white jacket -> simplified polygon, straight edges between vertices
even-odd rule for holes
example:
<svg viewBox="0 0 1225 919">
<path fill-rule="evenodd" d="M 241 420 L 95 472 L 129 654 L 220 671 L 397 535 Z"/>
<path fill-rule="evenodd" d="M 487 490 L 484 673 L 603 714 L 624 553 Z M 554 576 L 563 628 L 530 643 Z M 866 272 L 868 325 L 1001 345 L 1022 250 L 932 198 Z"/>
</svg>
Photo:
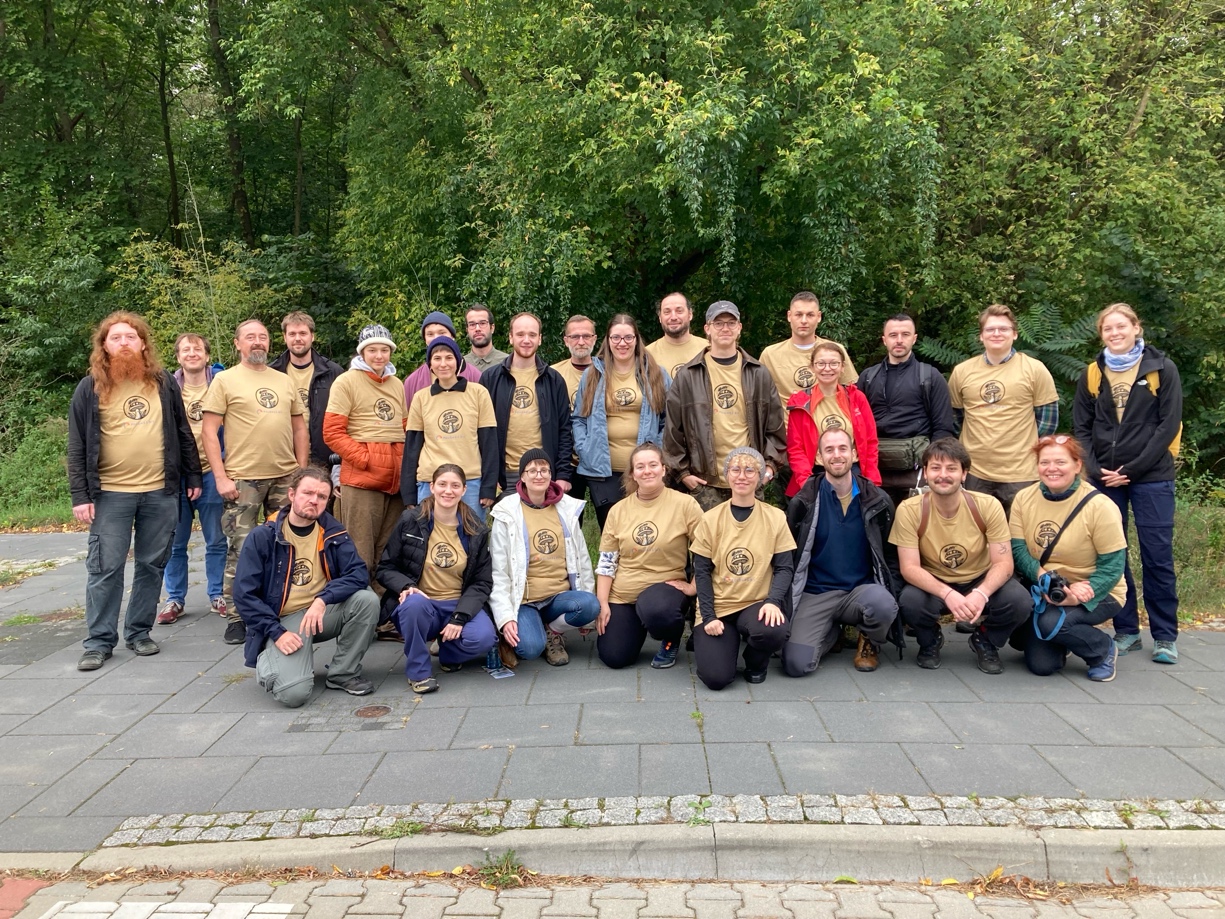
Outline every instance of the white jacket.
<svg viewBox="0 0 1225 919">
<path fill-rule="evenodd" d="M 509 622 L 515 621 L 526 591 L 527 575 L 527 534 L 521 499 L 517 494 L 511 494 L 495 503 L 490 514 L 491 520 L 490 549 L 493 567 L 493 590 L 488 604 L 498 630 Z M 570 589 L 595 593 L 594 572 L 579 520 L 585 502 L 565 494 L 556 505 L 563 531 L 566 556 L 566 569 L 569 575 Z"/>
</svg>

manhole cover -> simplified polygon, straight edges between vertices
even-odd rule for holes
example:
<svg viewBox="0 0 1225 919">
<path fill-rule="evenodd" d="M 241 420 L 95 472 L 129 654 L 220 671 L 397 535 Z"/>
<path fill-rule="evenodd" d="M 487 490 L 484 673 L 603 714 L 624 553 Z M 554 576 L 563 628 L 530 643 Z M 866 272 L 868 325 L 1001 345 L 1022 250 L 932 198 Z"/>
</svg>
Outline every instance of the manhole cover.
<svg viewBox="0 0 1225 919">
<path fill-rule="evenodd" d="M 362 707 L 355 711 L 355 716 L 361 718 L 377 718 L 389 714 L 391 710 L 390 706 L 380 704 L 376 705 L 370 705 Z"/>
</svg>

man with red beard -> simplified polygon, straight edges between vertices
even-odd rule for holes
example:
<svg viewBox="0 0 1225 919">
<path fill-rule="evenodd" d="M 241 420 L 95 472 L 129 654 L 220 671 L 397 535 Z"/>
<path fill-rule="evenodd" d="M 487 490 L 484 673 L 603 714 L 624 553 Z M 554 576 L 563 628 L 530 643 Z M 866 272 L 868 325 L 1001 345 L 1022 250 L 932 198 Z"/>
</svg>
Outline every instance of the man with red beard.
<svg viewBox="0 0 1225 919">
<path fill-rule="evenodd" d="M 89 374 L 78 384 L 70 405 L 67 465 L 75 519 L 91 526 L 87 562 L 86 607 L 87 636 L 78 670 L 99 670 L 118 642 L 118 617 L 124 589 L 124 567 L 134 534 L 134 576 L 124 625 L 125 646 L 140 656 L 156 655 L 161 649 L 150 637 L 164 570 L 174 534 L 181 484 L 190 501 L 200 497 L 202 481 L 199 456 L 177 383 L 162 368 L 152 347 L 150 328 L 140 316 L 121 310 L 108 316 L 94 332 Z"/>
</svg>

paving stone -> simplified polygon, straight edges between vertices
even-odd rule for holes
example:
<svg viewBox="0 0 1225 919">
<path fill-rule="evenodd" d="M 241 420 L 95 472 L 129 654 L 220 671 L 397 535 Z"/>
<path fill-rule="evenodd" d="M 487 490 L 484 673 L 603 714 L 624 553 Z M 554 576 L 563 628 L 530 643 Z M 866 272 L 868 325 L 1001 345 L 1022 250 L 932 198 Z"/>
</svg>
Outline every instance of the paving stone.
<svg viewBox="0 0 1225 919">
<path fill-rule="evenodd" d="M 546 899 L 505 899 L 505 894 L 499 898 L 501 907 L 500 919 L 539 919 L 542 910 L 550 901 Z M 417 913 L 415 908 L 405 919 L 416 919 Z"/>
<path fill-rule="evenodd" d="M 160 820 L 155 825 L 160 828 L 177 828 L 186 816 L 185 814 L 172 814 L 162 816 Z"/>
<path fill-rule="evenodd" d="M 143 829 L 155 826 L 161 818 L 161 815 L 146 815 L 127 818 L 118 828 L 122 830 Z"/>
<path fill-rule="evenodd" d="M 188 815 L 180 822 L 180 826 L 185 827 L 195 827 L 206 828 L 212 826 L 216 820 L 216 816 L 208 814 L 198 814 L 196 815 Z"/>
<path fill-rule="evenodd" d="M 301 827 L 301 835 L 306 836 L 323 836 L 330 835 L 335 822 L 334 820 L 314 820 L 312 821 L 304 822 Z"/>
<path fill-rule="evenodd" d="M 143 829 L 128 829 L 113 834 L 102 842 L 103 847 L 111 847 L 125 845 L 136 844 L 140 839 L 144 831 Z"/>
<path fill-rule="evenodd" d="M 591 902 L 599 908 L 603 908 L 598 901 L 609 900 L 640 900 L 645 902 L 647 898 L 646 890 L 641 887 L 628 883 L 611 883 L 592 891 Z"/>
<path fill-rule="evenodd" d="M 667 807 L 670 798 L 662 796 L 649 795 L 651 796 L 637 796 L 635 805 L 639 808 L 660 808 Z M 1224 808 L 1222 812 L 1225 812 Z"/>
<path fill-rule="evenodd" d="M 876 896 L 880 903 L 901 904 L 930 905 L 934 907 L 934 902 L 925 892 L 899 887 L 883 887 Z"/>
<path fill-rule="evenodd" d="M 919 823 L 918 817 L 906 807 L 880 807 L 876 810 L 885 825 L 913 825 Z"/>
<path fill-rule="evenodd" d="M 839 906 L 836 901 L 829 902 L 819 901 L 798 900 L 790 902 L 788 906 L 794 919 L 837 919 Z"/>
<path fill-rule="evenodd" d="M 267 897 L 274 893 L 277 888 L 264 881 L 247 883 L 229 886 L 224 889 L 224 895 L 232 897 L 257 896 Z"/>
<path fill-rule="evenodd" d="M 210 902 L 225 886 L 222 882 L 201 878 L 186 878 L 181 881 L 178 899 L 188 902 Z"/>
<path fill-rule="evenodd" d="M 200 827 L 185 827 L 176 831 L 170 840 L 176 843 L 193 842 L 197 840 L 203 831 Z"/>
<path fill-rule="evenodd" d="M 363 820 L 358 818 L 346 818 L 335 821 L 329 834 L 334 836 L 349 835 L 354 835 L 362 832 Z"/>
<path fill-rule="evenodd" d="M 480 916 L 497 917 L 500 912 L 499 908 L 496 904 L 496 891 L 479 888 L 469 888 L 460 891 L 456 903 L 444 910 L 444 916 Z"/>
<path fill-rule="evenodd" d="M 273 824 L 267 834 L 268 838 L 294 838 L 298 836 L 300 824 L 296 822 L 288 822 L 282 821 Z"/>
<path fill-rule="evenodd" d="M 732 886 L 743 897 L 743 905 L 735 914 L 742 919 L 787 919 L 793 919 L 793 912 L 783 904 L 780 898 L 781 888 L 776 885 L 768 885 L 748 883 L 737 883 Z"/>
<path fill-rule="evenodd" d="M 271 827 L 264 825 L 244 825 L 246 826 L 235 827 L 231 829 L 229 839 L 233 841 L 253 840 L 263 838 Z"/>
<path fill-rule="evenodd" d="M 849 807 L 843 809 L 843 819 L 846 824 L 880 825 L 884 822 L 881 817 L 874 808 L 867 807 Z"/>
<path fill-rule="evenodd" d="M 1142 812 L 1137 812 L 1132 815 L 1130 819 L 1132 828 L 1137 829 L 1164 829 L 1168 827 L 1165 822 L 1161 817 L 1154 814 Z"/>
<path fill-rule="evenodd" d="M 635 823 L 637 816 L 637 810 L 636 806 L 624 806 L 610 807 L 606 806 L 603 815 L 603 822 L 609 825 L 631 825 Z"/>
<path fill-rule="evenodd" d="M 948 821 L 943 811 L 918 811 L 914 813 L 918 819 L 919 825 L 926 826 L 948 826 Z"/>
<path fill-rule="evenodd" d="M 841 824 L 843 819 L 843 814 L 841 808 L 830 806 L 828 807 L 805 807 L 805 812 L 807 820 L 812 822 L 826 824 Z"/>
<path fill-rule="evenodd" d="M 224 826 L 238 826 L 246 824 L 251 815 L 249 812 L 227 812 L 217 816 L 215 825 Z"/>
<path fill-rule="evenodd" d="M 543 828 L 556 828 L 564 826 L 569 812 L 562 810 L 540 810 L 535 817 L 535 826 Z"/>
<path fill-rule="evenodd" d="M 729 883 L 706 883 L 695 885 L 686 895 L 686 900 L 691 903 L 695 901 L 733 901 L 740 904 L 743 900 L 742 895 Z"/>
<path fill-rule="evenodd" d="M 840 807 L 844 808 L 871 808 L 876 804 L 872 795 L 847 795 L 839 794 L 834 796 L 836 804 Z"/>
<path fill-rule="evenodd" d="M 1073 812 L 1061 812 L 1054 815 L 1055 820 L 1054 825 L 1060 828 L 1081 828 L 1087 826 L 1087 822 L 1081 814 Z"/>
<path fill-rule="evenodd" d="M 577 887 L 575 888 L 559 888 L 554 891 L 550 904 L 542 909 L 540 914 L 542 918 L 551 916 L 558 917 L 594 917 L 598 915 L 596 908 L 592 906 L 591 901 L 593 889 Z"/>
<path fill-rule="evenodd" d="M 991 826 L 1008 826 L 1020 823 L 1021 819 L 1019 815 L 1015 812 L 1010 810 L 999 809 L 997 810 L 990 810 L 982 812 L 982 815 L 987 824 Z"/>
<path fill-rule="evenodd" d="M 669 817 L 669 812 L 661 807 L 643 807 L 639 811 L 635 822 L 640 825 L 657 824 L 666 822 Z"/>
<path fill-rule="evenodd" d="M 841 917 L 853 917 L 853 919 L 893 919 L 893 914 L 882 909 L 877 900 L 876 892 L 869 890 L 858 890 L 848 887 L 838 887 L 836 894 L 840 907 L 834 915 Z"/>
<path fill-rule="evenodd" d="M 986 821 L 980 813 L 974 808 L 946 808 L 945 814 L 949 824 L 953 826 L 986 826 Z"/>
<path fill-rule="evenodd" d="M 313 896 L 308 902 L 308 909 L 305 915 L 306 919 L 343 919 L 349 909 L 358 902 L 360 902 L 360 896 L 354 897 L 332 896 Z M 353 882 L 358 884 L 360 887 L 360 882 Z"/>
<path fill-rule="evenodd" d="M 942 810 L 942 806 L 940 801 L 934 797 L 930 796 L 905 796 L 905 800 L 910 810 L 919 811 Z"/>
<path fill-rule="evenodd" d="M 274 810 L 257 812 L 250 817 L 250 822 L 272 824 L 284 819 L 285 809 Z"/>
<path fill-rule="evenodd" d="M 827 795 L 804 794 L 800 796 L 802 805 L 805 809 L 823 807 L 832 807 L 836 805 L 835 796 Z"/>
<path fill-rule="evenodd" d="M 501 819 L 501 825 L 508 828 L 525 828 L 531 826 L 533 821 L 533 812 L 529 811 L 525 811 L 510 809 Z"/>
<path fill-rule="evenodd" d="M 679 795 L 671 798 L 668 804 L 668 811 L 673 820 L 680 822 L 685 822 L 695 813 L 694 807 L 702 802 L 702 798 L 698 795 Z"/>
<path fill-rule="evenodd" d="M 273 888 L 269 902 L 294 904 L 306 902 L 313 891 L 325 882 L 322 880 L 293 880 L 283 885 Z"/>
<path fill-rule="evenodd" d="M 362 880 L 334 879 L 328 881 L 314 891 L 312 897 L 353 896 L 362 897 L 366 891 Z"/>
<path fill-rule="evenodd" d="M 215 826 L 207 829 L 202 832 L 199 838 L 200 841 L 216 842 L 220 842 L 229 840 L 233 832 L 233 828 L 222 826 Z"/>
<path fill-rule="evenodd" d="M 738 822 L 747 823 L 762 822 L 766 821 L 766 811 L 762 797 L 755 795 L 734 795 L 732 799 L 732 804 L 737 814 Z"/>
<path fill-rule="evenodd" d="M 1203 892 L 1186 890 L 1187 891 L 1169 891 L 1166 895 L 1166 903 L 1172 909 L 1209 909 L 1220 908 L 1221 902 L 1207 895 Z"/>
<path fill-rule="evenodd" d="M 156 910 L 160 908 L 162 904 L 154 902 L 137 903 L 133 902 L 123 902 L 115 912 L 111 915 L 111 919 L 147 919 Z"/>
<path fill-rule="evenodd" d="M 690 885 L 660 885 L 647 887 L 647 903 L 639 911 L 639 919 L 696 919 L 695 912 L 685 901 L 690 889 Z"/>
</svg>

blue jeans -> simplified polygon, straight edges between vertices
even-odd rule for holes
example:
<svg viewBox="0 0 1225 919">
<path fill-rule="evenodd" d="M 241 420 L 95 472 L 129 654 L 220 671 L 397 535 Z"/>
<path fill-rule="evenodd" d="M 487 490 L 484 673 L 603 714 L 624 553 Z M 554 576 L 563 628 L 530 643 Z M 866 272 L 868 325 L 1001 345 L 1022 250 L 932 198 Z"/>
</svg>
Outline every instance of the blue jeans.
<svg viewBox="0 0 1225 919">
<path fill-rule="evenodd" d="M 214 474 L 210 471 L 203 475 L 203 487 L 200 497 L 194 502 L 189 501 L 184 490 L 180 493 L 178 523 L 175 529 L 170 558 L 165 568 L 164 585 L 168 600 L 184 603 L 188 586 L 188 556 L 187 549 L 191 535 L 193 518 L 198 513 L 205 546 L 205 566 L 208 597 L 215 599 L 222 596 L 227 544 L 221 525 L 223 502 L 216 489 Z"/>
<path fill-rule="evenodd" d="M 414 681 L 426 679 L 432 675 L 429 643 L 438 637 L 454 612 L 458 600 L 432 600 L 421 594 L 412 594 L 397 607 L 395 614 L 404 640 L 407 678 Z M 438 655 L 440 663 L 451 665 L 483 658 L 498 642 L 492 618 L 483 610 L 463 626 L 459 638 L 448 641 L 440 641 Z"/>
<path fill-rule="evenodd" d="M 600 611 L 599 602 L 594 594 L 585 591 L 567 590 L 541 601 L 521 604 L 517 618 L 519 640 L 514 652 L 521 660 L 530 660 L 540 657 L 546 647 L 545 623 L 552 625 L 555 631 L 573 630 L 590 625 L 597 617 Z"/>
<path fill-rule="evenodd" d="M 479 499 L 480 484 L 479 479 L 467 480 L 462 501 L 477 514 L 481 521 L 486 520 L 486 509 L 481 506 Z M 417 501 L 418 505 L 430 495 L 430 483 L 420 481 L 417 485 Z"/>
<path fill-rule="evenodd" d="M 1178 634 L 1178 599 L 1174 569 L 1173 542 L 1175 499 L 1175 484 L 1172 480 L 1147 483 L 1136 483 L 1115 488 L 1104 487 L 1101 483 L 1095 483 L 1100 490 L 1114 501 L 1122 515 L 1125 534 L 1128 526 L 1128 504 L 1133 515 L 1143 569 L 1143 593 L 1153 639 L 1157 641 L 1175 641 Z M 1136 584 L 1128 561 L 1124 574 L 1127 591 L 1125 604 L 1112 623 L 1117 634 L 1139 634 Z"/>
<path fill-rule="evenodd" d="M 134 537 L 134 576 L 125 618 L 124 637 L 129 644 L 148 637 L 154 623 L 164 568 L 170 552 L 177 512 L 177 497 L 159 490 L 141 493 L 101 492 L 94 504 L 95 517 L 90 529 L 87 557 L 86 610 L 87 637 L 83 643 L 85 650 L 109 652 L 118 644 L 118 623 L 124 588 L 124 566 Z"/>
</svg>

